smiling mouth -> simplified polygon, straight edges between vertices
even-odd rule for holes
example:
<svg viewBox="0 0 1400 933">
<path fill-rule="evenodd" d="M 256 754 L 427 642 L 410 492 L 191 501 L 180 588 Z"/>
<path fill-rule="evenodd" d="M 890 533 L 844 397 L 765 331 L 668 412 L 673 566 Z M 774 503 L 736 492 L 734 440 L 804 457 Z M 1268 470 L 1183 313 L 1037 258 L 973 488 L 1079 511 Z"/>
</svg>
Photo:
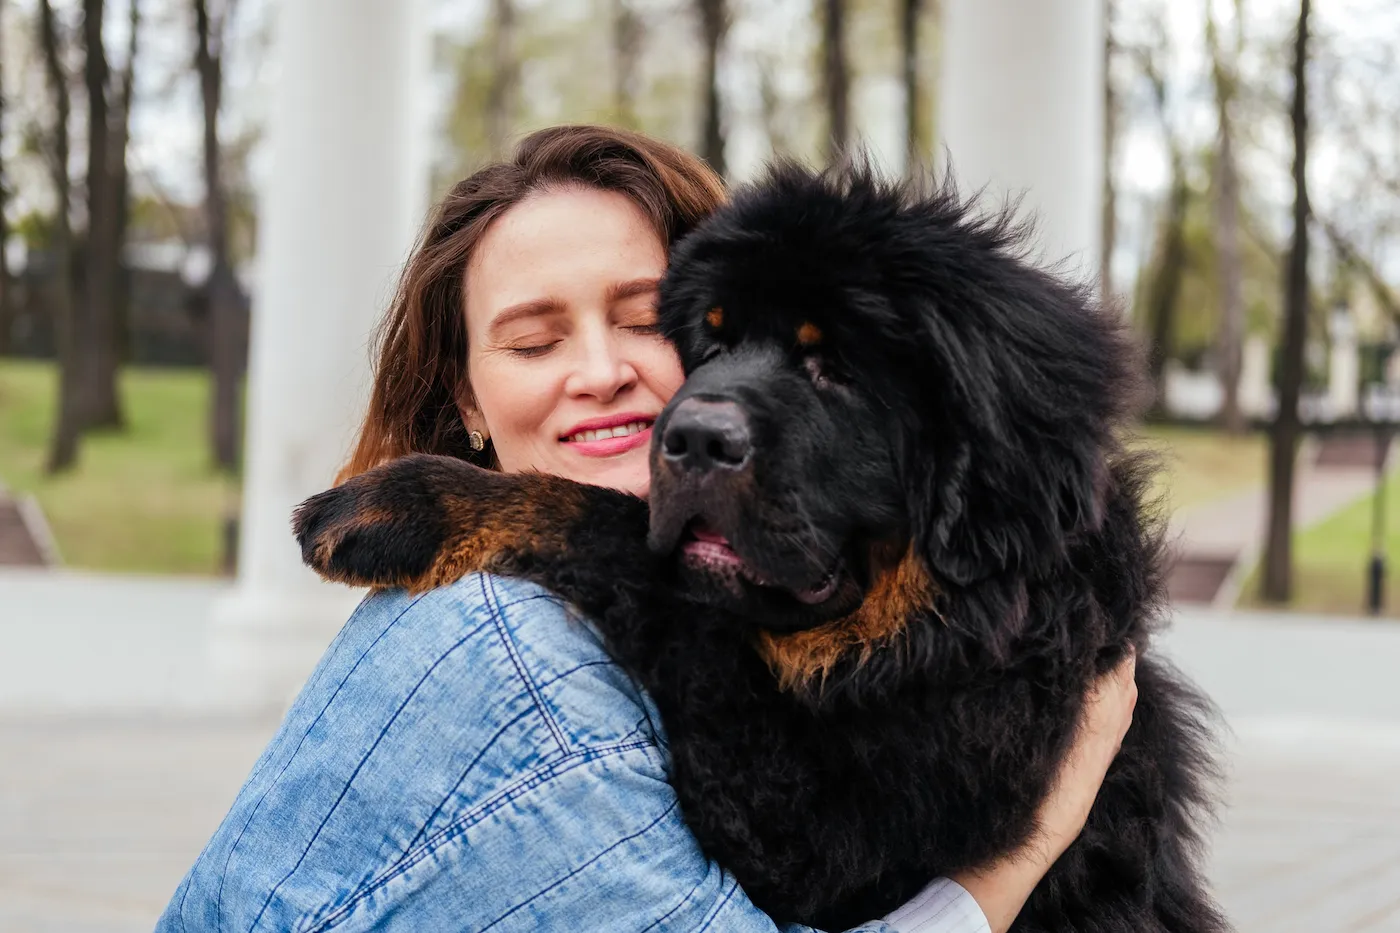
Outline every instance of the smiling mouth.
<svg viewBox="0 0 1400 933">
<path fill-rule="evenodd" d="M 782 586 L 754 570 L 735 552 L 727 539 L 696 522 L 689 527 L 681 545 L 682 553 L 688 564 L 722 577 L 731 579 L 738 577 L 755 586 L 779 590 L 806 605 L 819 605 L 832 597 L 839 587 L 842 565 L 839 559 L 816 586 L 798 589 Z"/>
<path fill-rule="evenodd" d="M 584 431 L 563 437 L 561 440 L 567 443 L 591 443 L 621 437 L 638 435 L 652 427 L 654 420 L 637 420 L 623 425 Z"/>
</svg>

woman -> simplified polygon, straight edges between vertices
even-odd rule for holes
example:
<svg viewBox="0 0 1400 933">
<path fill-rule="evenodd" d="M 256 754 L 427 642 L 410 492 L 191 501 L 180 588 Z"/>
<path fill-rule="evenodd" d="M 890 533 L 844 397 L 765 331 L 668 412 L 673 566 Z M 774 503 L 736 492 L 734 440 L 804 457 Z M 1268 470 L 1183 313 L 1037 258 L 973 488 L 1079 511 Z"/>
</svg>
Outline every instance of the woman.
<svg viewBox="0 0 1400 933">
<path fill-rule="evenodd" d="M 417 598 L 391 591 L 368 598 L 333 643 L 161 920 L 160 930 L 697 930 L 774 930 L 721 867 L 708 861 L 687 829 L 669 783 L 666 741 L 652 703 L 607 656 L 596 633 L 547 592 L 528 583 L 477 575 Z M 536 470 L 646 495 L 650 426 L 684 378 L 675 350 L 654 332 L 656 292 L 670 245 L 722 201 L 722 184 L 700 161 L 674 148 L 633 134 L 600 128 L 562 127 L 530 135 L 511 162 L 489 166 L 457 186 L 440 205 L 408 267 L 384 330 L 369 413 L 345 476 L 414 450 L 456 456 L 504 471 Z M 932 883 L 915 901 L 861 929 L 941 932 L 1007 929 L 1037 881 L 1076 836 L 1130 720 L 1135 692 L 1131 660 L 1102 683 L 1055 790 L 1042 809 L 1038 839 L 994 865 Z"/>
</svg>

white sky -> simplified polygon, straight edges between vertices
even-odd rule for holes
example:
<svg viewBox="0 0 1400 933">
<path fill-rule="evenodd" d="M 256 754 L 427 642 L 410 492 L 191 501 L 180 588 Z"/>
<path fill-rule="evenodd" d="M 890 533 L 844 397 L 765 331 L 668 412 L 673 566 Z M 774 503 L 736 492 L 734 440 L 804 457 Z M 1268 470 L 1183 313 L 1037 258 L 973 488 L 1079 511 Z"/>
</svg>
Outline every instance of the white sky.
<svg viewBox="0 0 1400 933">
<path fill-rule="evenodd" d="M 196 83 L 189 66 L 193 48 L 187 3 L 144 3 L 147 18 L 130 157 L 136 185 L 154 187 L 174 200 L 195 202 L 201 194 L 200 117 Z M 1258 49 L 1286 47 L 1296 16 L 1296 0 L 1245 0 L 1247 31 L 1254 54 L 1243 65 L 1248 81 L 1278 98 L 1266 118 L 1251 120 L 1242 168 L 1276 236 L 1286 234 L 1291 150 L 1286 119 L 1288 80 L 1286 59 L 1267 61 Z M 1207 146 L 1215 130 L 1202 27 L 1203 0 L 1171 0 L 1166 5 L 1170 41 L 1171 121 L 1196 150 Z M 1126 253 L 1114 261 L 1126 274 L 1136 263 L 1169 172 L 1160 128 L 1149 113 L 1122 127 L 1117 168 Z M 224 132 L 231 137 L 262 121 L 265 102 L 275 87 L 275 63 L 268 38 L 277 0 L 239 0 L 234 42 L 229 55 Z M 1314 30 L 1342 48 L 1375 47 L 1378 35 L 1400 43 L 1400 3 L 1384 0 L 1329 0 L 1314 5 Z M 865 84 L 855 110 L 862 115 L 867 145 L 896 164 L 901 146 L 901 92 L 897 80 Z M 1354 192 L 1341 182 L 1346 143 L 1329 130 L 1326 113 L 1313 106 L 1316 132 L 1309 177 L 1320 211 Z M 809 14 L 809 0 L 771 0 L 748 8 L 730 36 L 737 49 L 780 36 L 788 40 Z M 434 0 L 437 28 L 454 34 L 482 27 L 488 0 Z M 742 168 L 763 157 L 762 135 L 735 119 L 731 134 L 731 163 Z M 728 83 L 733 111 L 755 114 L 752 72 L 739 62 L 730 68 Z M 125 55 L 127 0 L 108 0 L 109 42 L 115 64 Z M 16 89 L 33 101 L 35 74 L 17 81 L 18 63 L 5 65 L 12 119 L 24 104 Z M 10 0 L 6 33 L 32 28 L 35 0 Z M 1235 0 L 1214 0 L 1228 37 Z M 76 0 L 55 0 L 60 12 L 76 25 Z M 7 131 L 7 150 L 19 136 L 12 121 Z M 1398 128 L 1377 126 L 1372 132 L 1396 134 Z M 1400 157 L 1400 142 L 1391 140 L 1389 151 Z M 427 92 L 443 98 L 444 83 Z M 663 6 L 670 0 L 646 0 L 650 6 Z M 1323 91 L 1346 95 L 1345 87 Z M 524 0 L 529 7 L 543 0 Z"/>
</svg>

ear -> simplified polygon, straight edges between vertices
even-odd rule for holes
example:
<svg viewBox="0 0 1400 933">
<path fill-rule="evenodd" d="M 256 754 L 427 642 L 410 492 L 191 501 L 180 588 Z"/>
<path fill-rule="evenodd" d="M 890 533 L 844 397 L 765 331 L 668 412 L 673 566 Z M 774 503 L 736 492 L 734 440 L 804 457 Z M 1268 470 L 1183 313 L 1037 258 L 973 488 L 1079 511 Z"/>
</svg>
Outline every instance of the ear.
<svg viewBox="0 0 1400 933">
<path fill-rule="evenodd" d="M 1093 528 L 1100 524 L 1108 471 L 1102 451 L 1031 451 L 1034 440 L 1016 450 L 1016 444 L 987 444 L 981 432 L 969 431 L 967 436 L 919 456 L 909 501 L 915 544 L 939 578 L 964 586 L 1001 574 L 1020 575 L 1063 558 L 1071 535 Z"/>
<path fill-rule="evenodd" d="M 456 404 L 464 426 L 467 432 L 480 431 L 485 438 L 490 436 L 489 428 L 476 405 L 474 397 L 469 388 L 463 387 L 457 394 Z"/>
<path fill-rule="evenodd" d="M 1108 463 L 1116 448 L 1116 427 L 1132 404 L 1132 353 L 1119 324 L 1100 311 L 1085 293 L 1003 255 L 986 270 L 992 281 L 957 302 L 922 299 L 916 308 L 926 359 L 919 394 L 923 419 L 907 446 L 905 466 L 915 541 L 932 569 L 945 580 L 962 586 L 997 575 L 1019 576 L 1062 560 L 1072 534 L 1099 526 L 1109 476 Z"/>
</svg>

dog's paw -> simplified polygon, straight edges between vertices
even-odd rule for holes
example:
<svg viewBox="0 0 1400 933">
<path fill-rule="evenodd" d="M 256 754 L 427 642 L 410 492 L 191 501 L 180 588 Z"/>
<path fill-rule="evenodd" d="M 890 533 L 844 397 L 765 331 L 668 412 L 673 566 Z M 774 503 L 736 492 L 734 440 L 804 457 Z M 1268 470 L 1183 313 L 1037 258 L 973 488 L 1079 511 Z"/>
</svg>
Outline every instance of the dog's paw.
<svg viewBox="0 0 1400 933">
<path fill-rule="evenodd" d="M 415 455 L 392 461 L 304 501 L 294 512 L 292 524 L 305 563 L 324 578 L 354 585 L 416 588 L 428 578 L 447 544 L 448 528 L 444 505 L 461 467 L 472 468 L 446 458 Z"/>
</svg>

